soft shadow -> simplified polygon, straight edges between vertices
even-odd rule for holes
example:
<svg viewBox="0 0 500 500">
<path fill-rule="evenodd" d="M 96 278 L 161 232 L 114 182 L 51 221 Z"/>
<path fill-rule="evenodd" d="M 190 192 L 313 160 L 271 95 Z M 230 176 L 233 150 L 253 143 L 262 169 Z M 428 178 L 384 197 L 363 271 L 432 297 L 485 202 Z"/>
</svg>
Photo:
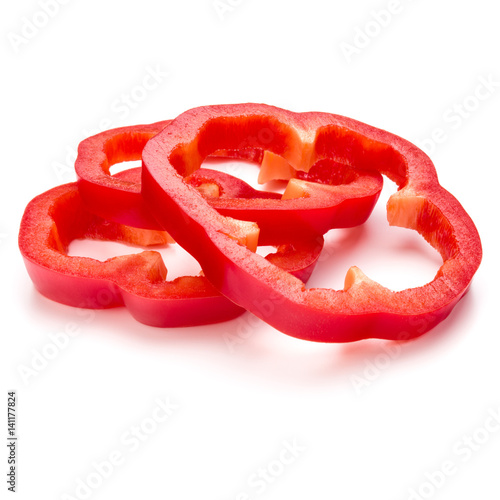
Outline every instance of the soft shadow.
<svg viewBox="0 0 500 500">
<path fill-rule="evenodd" d="M 455 342 L 460 342 L 462 338 L 470 333 L 463 326 L 473 314 L 476 305 L 474 290 L 470 290 L 458 303 L 449 316 L 431 330 L 414 339 L 403 341 L 378 340 L 374 339 L 339 345 L 335 358 L 324 364 L 322 369 L 312 376 L 320 379 L 327 378 L 331 380 L 339 377 L 345 380 L 352 376 L 359 376 L 367 364 L 374 363 L 377 357 L 382 355 L 391 358 L 390 364 L 395 366 L 399 363 L 404 363 L 410 359 L 419 358 L 434 357 L 437 352 L 448 351 Z M 390 371 L 391 365 L 386 370 Z"/>
<path fill-rule="evenodd" d="M 351 376 L 359 376 L 366 364 L 394 348 L 398 351 L 387 371 L 411 358 L 433 356 L 438 351 L 448 351 L 451 345 L 470 333 L 464 326 L 473 315 L 476 305 L 476 293 L 472 288 L 457 305 L 448 317 L 432 330 L 413 340 L 397 342 L 370 339 L 348 344 L 329 344 L 313 343 L 292 338 L 285 335 L 246 312 L 233 320 L 205 326 L 177 328 L 157 328 L 144 325 L 134 320 L 124 307 L 101 310 L 85 310 L 59 304 L 44 297 L 34 290 L 27 297 L 28 306 L 42 319 L 54 323 L 55 317 L 60 328 L 71 322 L 80 326 L 82 335 L 108 335 L 124 340 L 149 344 L 187 356 L 190 352 L 202 350 L 207 352 L 207 358 L 229 373 L 236 369 L 254 378 L 260 383 L 270 379 L 288 386 L 316 387 L 327 386 L 332 388 L 349 386 Z M 354 245 L 364 233 L 362 227 L 350 230 L 346 239 Z M 233 345 L 231 339 L 237 341 Z"/>
</svg>

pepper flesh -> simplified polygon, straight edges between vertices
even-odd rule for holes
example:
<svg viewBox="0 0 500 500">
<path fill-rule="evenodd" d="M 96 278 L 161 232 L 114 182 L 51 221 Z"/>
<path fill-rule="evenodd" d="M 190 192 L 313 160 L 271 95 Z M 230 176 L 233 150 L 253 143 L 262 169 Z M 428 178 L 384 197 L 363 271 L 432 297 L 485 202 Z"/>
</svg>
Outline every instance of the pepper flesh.
<svg viewBox="0 0 500 500">
<path fill-rule="evenodd" d="M 417 337 L 429 330 L 445 318 L 467 290 L 482 258 L 480 238 L 472 221 L 458 201 L 439 184 L 434 166 L 429 157 L 413 144 L 393 134 L 345 117 L 324 113 L 295 113 L 266 105 L 242 104 L 196 108 L 181 115 L 169 125 L 168 130 L 160 133 L 148 142 L 143 152 L 142 191 L 144 199 L 163 227 L 200 262 L 205 274 L 217 289 L 236 303 L 246 308 L 282 332 L 303 339 L 325 342 L 347 342 L 370 338 L 397 340 Z M 179 174 L 186 176 L 197 169 L 205 157 L 215 150 L 243 147 L 262 129 L 271 131 L 265 149 L 284 158 L 297 171 L 309 171 L 317 161 L 331 160 L 362 169 L 374 169 L 396 183 L 399 190 L 388 199 L 387 212 L 389 224 L 417 230 L 442 255 L 443 263 L 432 282 L 420 287 L 394 292 L 370 279 L 354 266 L 347 272 L 344 290 L 306 289 L 303 283 L 250 252 L 231 238 L 233 221 L 217 213 Z M 268 306 L 264 312 L 255 306 L 256 301 L 267 301 Z"/>
<path fill-rule="evenodd" d="M 122 176 L 111 175 L 110 168 L 114 165 L 121 162 L 140 160 L 143 148 L 147 141 L 166 127 L 172 120 L 166 120 L 151 124 L 122 127 L 105 131 L 83 140 L 79 145 L 75 168 L 78 178 L 78 186 L 82 200 L 87 210 L 107 220 L 133 227 L 157 230 L 162 229 L 146 207 L 140 193 L 140 169 L 128 169 L 129 174 Z M 224 183 L 224 188 L 218 196 L 277 197 L 274 193 L 258 192 L 235 177 L 222 174 L 218 175 L 210 169 L 210 181 L 221 187 L 220 181 Z M 255 159 L 255 153 L 250 150 L 241 152 L 231 151 L 217 153 L 213 156 L 232 158 Z M 192 178 L 193 184 L 208 174 L 208 170 L 202 169 Z"/>
<path fill-rule="evenodd" d="M 166 282 L 167 271 L 160 254 L 155 251 L 144 251 L 138 254 L 115 257 L 103 262 L 91 258 L 67 256 L 68 244 L 74 239 L 83 238 L 119 241 L 140 246 L 162 245 L 170 240 L 165 232 L 133 228 L 105 220 L 88 212 L 83 206 L 76 182 L 57 187 L 38 196 L 29 203 L 22 218 L 19 236 L 19 245 L 28 272 L 36 288 L 44 295 L 53 300 L 72 306 L 87 308 L 107 308 L 125 305 L 134 318 L 147 325 L 160 327 L 193 326 L 232 319 L 245 311 L 218 293 L 204 276 L 185 276 Z M 304 280 L 308 279 L 322 248 L 322 237 L 298 245 L 284 244 L 278 248 L 277 252 L 266 257 L 269 262 L 273 262 Z M 141 172 L 124 171 L 116 175 L 120 178 L 132 178 Z"/>
<path fill-rule="evenodd" d="M 255 222 L 260 226 L 260 244 L 269 245 L 324 233 L 333 228 L 351 227 L 364 223 L 372 211 L 382 188 L 382 177 L 378 172 L 353 168 L 328 159 L 329 168 L 314 168 L 312 173 L 302 172 L 297 180 L 293 178 L 283 196 L 250 188 L 245 191 L 222 191 L 219 196 L 209 196 L 210 205 L 224 215 L 237 219 Z M 140 228 L 158 229 L 162 228 L 148 210 L 142 197 L 140 184 L 110 177 L 110 167 L 119 162 L 140 159 L 143 147 L 147 142 L 172 122 L 168 120 L 148 125 L 140 125 L 110 130 L 86 139 L 80 143 L 75 167 L 78 177 L 78 185 L 85 204 L 90 211 L 107 219 Z M 261 178 L 269 179 L 275 176 L 274 167 L 293 173 L 294 169 L 287 164 L 282 166 L 283 159 L 264 150 L 267 142 L 272 139 L 272 131 L 264 128 L 256 131 L 255 136 L 241 144 L 232 141 L 230 147 L 211 150 L 209 156 L 221 158 L 238 158 L 261 163 Z M 201 154 L 194 143 L 190 152 L 196 159 Z M 197 174 L 194 170 L 184 174 L 193 173 L 195 184 Z"/>
</svg>

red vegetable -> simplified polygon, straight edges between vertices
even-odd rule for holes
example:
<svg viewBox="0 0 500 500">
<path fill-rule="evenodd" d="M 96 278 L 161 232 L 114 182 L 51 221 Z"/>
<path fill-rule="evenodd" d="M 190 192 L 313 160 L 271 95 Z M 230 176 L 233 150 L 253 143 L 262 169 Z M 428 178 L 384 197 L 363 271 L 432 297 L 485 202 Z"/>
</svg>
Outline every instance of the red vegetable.
<svg viewBox="0 0 500 500">
<path fill-rule="evenodd" d="M 159 253 L 154 251 L 145 251 L 139 254 L 116 257 L 103 262 L 84 257 L 71 257 L 67 255 L 68 244 L 74 239 L 83 238 L 120 241 L 140 246 L 164 244 L 169 240 L 165 232 L 137 229 L 104 220 L 85 211 L 75 182 L 57 187 L 38 196 L 29 203 L 22 218 L 19 236 L 19 245 L 29 274 L 37 289 L 50 299 L 73 306 L 91 308 L 106 308 L 125 305 L 137 320 L 152 326 L 189 326 L 228 320 L 245 311 L 218 293 L 204 276 L 188 276 L 166 281 L 167 271 Z M 280 246 L 277 252 L 266 257 L 267 261 L 272 262 L 305 280 L 310 276 L 322 247 L 322 237 L 312 240 Z M 133 178 L 139 173 L 138 169 L 117 174 L 119 179 Z M 223 176 L 223 181 L 231 176 Z"/>
<path fill-rule="evenodd" d="M 459 202 L 439 184 L 434 166 L 428 156 L 408 141 L 387 132 L 345 117 L 323 113 L 294 113 L 267 105 L 243 104 L 197 108 L 181 115 L 147 144 L 143 152 L 142 195 L 151 211 L 166 230 L 199 261 L 207 277 L 217 289 L 236 303 L 249 310 L 283 332 L 302 339 L 327 342 L 346 342 L 369 338 L 397 339 L 415 337 L 427 331 L 445 318 L 467 290 L 482 258 L 481 243 L 475 226 Z M 217 150 L 245 148 L 263 130 L 269 131 L 265 149 L 283 157 L 297 171 L 309 171 L 317 161 L 333 160 L 352 167 L 377 170 L 395 182 L 399 189 L 388 201 L 388 223 L 417 230 L 442 255 L 443 263 L 432 282 L 422 287 L 393 292 L 368 278 L 355 266 L 347 272 L 344 290 L 306 289 L 303 283 L 251 252 L 237 241 L 246 239 L 245 228 L 216 212 L 192 186 L 187 185 L 179 174 L 187 176 L 198 168 L 206 156 Z M 257 300 L 268 304 L 266 309 L 254 307 Z"/>
<path fill-rule="evenodd" d="M 290 181 L 282 199 L 281 195 L 254 190 L 249 186 L 242 190 L 240 184 L 233 188 L 210 193 L 209 204 L 223 214 L 237 219 L 256 222 L 260 229 L 260 240 L 262 244 L 272 244 L 326 233 L 330 228 L 351 227 L 363 223 L 372 211 L 382 188 L 382 176 L 377 172 L 349 168 L 344 164 L 328 159 L 317 165 L 308 173 L 302 172 Z M 167 126 L 170 120 L 149 125 L 141 125 L 110 130 L 81 141 L 75 167 L 79 178 L 78 185 L 87 209 L 107 219 L 136 227 L 159 229 L 158 223 L 145 206 L 139 183 L 109 176 L 109 168 L 119 162 L 140 159 L 142 150 L 146 142 Z M 236 140 L 229 140 L 230 147 L 211 151 L 210 155 L 248 159 L 262 164 L 259 178 L 264 182 L 277 177 L 287 179 L 294 175 L 294 170 L 283 159 L 264 150 L 268 141 L 272 140 L 273 130 L 264 128 L 256 131 L 255 137 L 247 138 L 241 144 Z M 200 160 L 204 145 L 193 145 L 192 157 Z M 194 173 L 188 181 L 196 185 L 203 174 Z M 193 172 L 185 170 L 186 175 Z"/>
<path fill-rule="evenodd" d="M 110 175 L 110 168 L 115 164 L 126 161 L 140 160 L 143 147 L 147 141 L 168 125 L 172 120 L 166 120 L 148 125 L 138 125 L 108 130 L 86 139 L 80 143 L 78 155 L 75 164 L 75 169 L 78 176 L 78 186 L 83 203 L 87 210 L 108 220 L 134 227 L 161 230 L 156 220 L 145 207 L 140 191 L 140 169 L 129 169 L 127 175 L 115 176 Z M 237 197 L 241 196 L 252 197 L 280 197 L 274 193 L 258 192 L 239 179 L 216 171 L 202 169 L 191 179 L 194 185 L 201 186 L 201 190 L 210 197 L 226 196 Z M 233 152 L 221 152 L 218 156 L 252 159 L 254 155 L 252 151 L 239 153 Z M 210 180 L 208 189 L 199 181 L 208 175 Z"/>
</svg>

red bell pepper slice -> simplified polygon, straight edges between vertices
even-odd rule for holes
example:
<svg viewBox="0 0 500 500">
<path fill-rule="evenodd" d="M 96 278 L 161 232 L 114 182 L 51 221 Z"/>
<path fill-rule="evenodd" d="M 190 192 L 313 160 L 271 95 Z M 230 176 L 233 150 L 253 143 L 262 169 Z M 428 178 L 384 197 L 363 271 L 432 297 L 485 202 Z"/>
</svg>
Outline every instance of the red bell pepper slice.
<svg viewBox="0 0 500 500">
<path fill-rule="evenodd" d="M 144 247 L 167 243 L 168 237 L 167 232 L 138 229 L 107 221 L 88 212 L 83 206 L 76 182 L 54 188 L 36 197 L 29 203 L 22 218 L 19 235 L 19 245 L 28 272 L 36 288 L 45 296 L 60 303 L 83 308 L 107 308 L 125 305 L 135 319 L 148 325 L 160 327 L 191 326 L 227 320 L 239 315 L 245 311 L 218 293 L 204 276 L 188 276 L 166 281 L 167 271 L 160 254 L 154 251 L 145 251 L 139 254 L 116 257 L 103 262 L 91 258 L 67 256 L 67 247 L 72 240 L 82 238 L 119 241 Z M 322 248 L 322 237 L 301 243 L 281 245 L 275 253 L 265 258 L 304 280 L 308 279 Z M 122 172 L 116 175 L 122 179 L 136 176 L 139 169 L 134 172 Z"/>
<path fill-rule="evenodd" d="M 79 144 L 75 168 L 78 178 L 78 185 L 83 202 L 87 210 L 108 220 L 133 227 L 158 230 L 162 229 L 146 208 L 140 193 L 140 169 L 128 169 L 129 173 L 124 176 L 112 176 L 109 169 L 115 164 L 126 161 L 140 160 L 143 147 L 147 141 L 168 125 L 171 119 L 147 125 L 137 125 L 108 130 L 88 138 Z M 209 177 L 212 184 L 217 184 L 220 189 L 224 185 L 218 196 L 276 197 L 275 193 L 258 192 L 242 181 L 229 175 L 218 174 L 211 170 Z M 253 159 L 255 155 L 254 151 L 232 152 L 219 152 L 218 157 Z M 202 168 L 193 178 L 193 184 L 200 186 L 199 181 L 207 172 Z M 208 193 L 211 197 L 216 196 L 213 191 Z"/>
<path fill-rule="evenodd" d="M 262 244 L 274 244 L 308 235 L 323 234 L 333 228 L 356 226 L 366 221 L 376 203 L 382 187 L 382 177 L 378 172 L 354 169 L 333 160 L 327 160 L 328 168 L 318 165 L 309 173 L 302 172 L 299 179 L 292 180 L 283 196 L 256 190 L 249 187 L 245 190 L 222 190 L 219 196 L 209 197 L 209 204 L 223 214 L 241 220 L 256 222 L 260 229 L 260 240 Z M 140 125 L 110 130 L 86 139 L 80 143 L 75 167 L 78 177 L 78 186 L 87 209 L 107 219 L 135 227 L 154 229 L 160 228 L 155 218 L 149 213 L 142 198 L 140 184 L 111 177 L 109 171 L 111 165 L 120 162 L 140 159 L 143 147 L 148 141 L 168 125 L 170 120 L 147 125 Z M 240 158 L 261 163 L 260 179 L 266 181 L 278 177 L 288 179 L 295 171 L 282 159 L 264 151 L 265 144 L 269 139 L 269 131 L 264 129 L 257 133 L 253 141 L 247 141 L 242 145 L 232 140 L 230 148 L 211 151 L 209 155 L 228 158 Z M 195 178 L 189 181 L 196 183 L 198 174 L 194 173 Z M 194 151 L 195 158 L 199 158 L 199 151 Z"/>
<path fill-rule="evenodd" d="M 446 317 L 467 290 L 481 260 L 482 250 L 479 235 L 471 219 L 457 200 L 439 184 L 433 163 L 427 155 L 411 143 L 395 135 L 348 118 L 326 113 L 295 113 L 266 105 L 244 104 L 196 108 L 181 115 L 147 144 L 143 152 L 142 194 L 150 210 L 179 243 L 199 261 L 205 274 L 216 288 L 236 303 L 246 308 L 282 332 L 303 339 L 325 342 L 348 342 L 367 338 L 396 339 L 417 337 L 430 329 Z M 375 169 L 396 183 L 399 189 L 388 201 L 387 213 L 389 224 L 416 230 L 442 255 L 443 263 L 433 280 L 425 286 L 394 292 L 371 280 L 356 267 L 349 268 L 343 290 L 323 289 L 306 289 L 302 282 L 282 271 L 238 243 L 237 238 L 244 240 L 244 230 L 234 226 L 234 221 L 219 214 L 180 175 L 188 175 L 199 167 L 205 157 L 215 150 L 244 147 L 264 129 L 270 131 L 266 149 L 284 158 L 298 171 L 308 171 L 317 161 L 332 160 L 363 169 Z M 255 307 L 256 301 L 267 303 L 267 309 Z"/>
</svg>

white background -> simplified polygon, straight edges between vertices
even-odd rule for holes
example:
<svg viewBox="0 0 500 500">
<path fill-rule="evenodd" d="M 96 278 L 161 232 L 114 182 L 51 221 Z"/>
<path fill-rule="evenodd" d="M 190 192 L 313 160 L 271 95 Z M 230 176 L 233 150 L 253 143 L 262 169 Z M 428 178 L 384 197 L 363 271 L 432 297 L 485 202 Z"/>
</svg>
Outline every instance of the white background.
<svg viewBox="0 0 500 500">
<path fill-rule="evenodd" d="M 254 499 L 438 499 L 500 498 L 500 427 L 491 419 L 500 412 L 498 314 L 498 223 L 500 76 L 498 15 L 491 0 L 468 2 L 418 0 L 308 1 L 222 0 L 216 9 L 212 1 L 72 1 L 52 7 L 51 17 L 40 14 L 42 1 L 7 2 L 3 7 L 1 57 L 2 162 L 1 203 L 2 402 L 8 389 L 18 392 L 18 494 L 21 499 L 124 498 L 233 500 Z M 469 292 L 446 321 L 416 341 L 397 345 L 374 340 L 348 345 L 315 345 L 287 337 L 248 314 L 233 321 L 206 327 L 163 330 L 135 323 L 123 308 L 89 314 L 47 300 L 34 291 L 17 248 L 17 231 L 24 207 L 33 196 L 60 183 L 73 181 L 71 152 L 87 134 L 105 128 L 167 119 L 200 104 L 264 102 L 296 111 L 325 111 L 349 116 L 425 145 L 438 170 L 441 183 L 459 199 L 480 230 L 485 256 Z M 395 186 L 389 183 L 367 227 L 329 234 L 328 253 L 311 284 L 340 288 L 348 266 L 359 265 L 369 276 L 397 289 L 426 283 L 440 266 L 438 255 L 413 232 L 387 227 L 383 203 Z M 44 359 L 54 336 L 74 327 L 79 331 L 51 360 Z M 167 398 L 178 407 L 165 422 L 155 424 L 157 398 Z M 158 85 L 144 94 L 137 90 L 150 68 L 158 72 Z M 72 246 L 74 253 L 117 252 L 124 248 Z M 120 463 L 98 476 L 93 464 L 107 461 L 120 455 Z M 135 425 L 149 432 L 141 442 L 130 439 Z M 439 127 L 441 143 L 431 149 L 428 140 Z M 133 93 L 141 99 L 125 106 L 121 96 Z M 491 81 L 489 91 L 479 88 L 480 101 L 473 97 L 484 79 Z M 7 470 L 7 447 L 0 455 L 3 472 Z M 283 453 L 286 444 L 296 447 L 296 455 Z M 166 264 L 175 275 L 175 258 Z M 6 435 L 6 416 L 0 425 Z M 255 480 L 265 472 L 269 480 Z M 90 480 L 90 491 L 80 485 Z M 346 43 L 354 48 L 349 57 Z"/>
</svg>

